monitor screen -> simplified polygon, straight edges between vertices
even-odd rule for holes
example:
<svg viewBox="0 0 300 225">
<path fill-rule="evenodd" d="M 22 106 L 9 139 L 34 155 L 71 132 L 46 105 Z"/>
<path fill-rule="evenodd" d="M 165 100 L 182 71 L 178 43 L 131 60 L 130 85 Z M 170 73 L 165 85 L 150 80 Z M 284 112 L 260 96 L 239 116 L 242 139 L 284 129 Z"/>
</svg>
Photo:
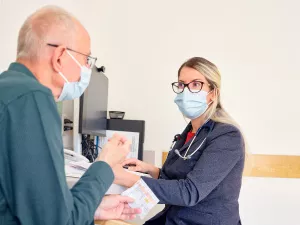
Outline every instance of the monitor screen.
<svg viewBox="0 0 300 225">
<path fill-rule="evenodd" d="M 107 124 L 107 115 L 108 93 L 108 79 L 104 73 L 98 71 L 95 66 L 92 71 L 91 79 L 88 87 L 80 99 L 80 104 L 79 127 L 79 133 L 84 134 L 88 134 L 96 136 L 106 136 Z"/>
</svg>

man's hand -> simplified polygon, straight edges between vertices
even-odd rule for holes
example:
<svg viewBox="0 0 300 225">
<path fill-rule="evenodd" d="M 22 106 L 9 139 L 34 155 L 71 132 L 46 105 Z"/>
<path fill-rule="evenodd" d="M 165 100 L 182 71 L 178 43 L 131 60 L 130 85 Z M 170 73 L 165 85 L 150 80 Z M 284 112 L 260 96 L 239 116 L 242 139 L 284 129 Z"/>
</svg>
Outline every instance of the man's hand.
<svg viewBox="0 0 300 225">
<path fill-rule="evenodd" d="M 124 220 L 131 220 L 135 218 L 137 214 L 141 213 L 141 209 L 133 209 L 129 207 L 128 203 L 130 203 L 134 201 L 132 198 L 124 196 L 116 195 L 108 195 L 110 196 L 105 196 L 102 200 L 102 201 L 95 213 L 94 219 L 97 220 L 111 220 L 115 219 Z"/>
<path fill-rule="evenodd" d="M 116 134 L 108 141 L 108 142 L 103 148 L 103 149 L 97 159 L 97 161 L 103 161 L 107 163 L 112 167 L 113 167 L 117 164 L 121 163 L 126 157 L 130 151 L 130 147 L 131 143 L 123 137 Z"/>
</svg>

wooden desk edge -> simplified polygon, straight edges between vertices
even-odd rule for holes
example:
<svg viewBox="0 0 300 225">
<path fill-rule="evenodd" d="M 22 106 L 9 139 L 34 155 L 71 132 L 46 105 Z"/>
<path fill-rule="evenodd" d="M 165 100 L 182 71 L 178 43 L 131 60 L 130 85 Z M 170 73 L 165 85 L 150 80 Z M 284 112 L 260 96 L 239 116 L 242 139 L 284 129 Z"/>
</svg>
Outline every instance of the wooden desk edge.
<svg viewBox="0 0 300 225">
<path fill-rule="evenodd" d="M 244 171 L 243 176 L 248 177 L 259 177 L 280 178 L 300 178 L 300 155 L 270 155 L 256 154 L 252 154 L 247 157 L 246 158 Z M 162 152 L 162 160 L 163 164 L 167 158 L 168 152 Z"/>
</svg>

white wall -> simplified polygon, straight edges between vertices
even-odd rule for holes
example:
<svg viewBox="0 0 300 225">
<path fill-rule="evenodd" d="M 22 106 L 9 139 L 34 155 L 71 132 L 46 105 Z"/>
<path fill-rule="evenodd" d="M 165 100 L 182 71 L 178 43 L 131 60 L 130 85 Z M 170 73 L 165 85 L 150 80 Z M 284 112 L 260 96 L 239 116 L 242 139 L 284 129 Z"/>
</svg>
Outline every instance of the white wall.
<svg viewBox="0 0 300 225">
<path fill-rule="evenodd" d="M 219 66 L 223 76 L 223 86 L 222 95 L 225 106 L 235 119 L 241 124 L 249 143 L 251 151 L 255 153 L 278 154 L 300 154 L 300 145 L 298 141 L 300 121 L 299 117 L 300 109 L 298 102 L 298 86 L 300 82 L 299 72 L 300 32 L 298 25 L 300 18 L 298 11 L 300 5 L 299 1 L 273 1 L 269 0 L 241 1 L 236 0 L 222 1 L 201 1 L 197 0 L 179 1 L 170 0 L 160 1 L 156 0 L 151 1 L 130 0 L 132 1 L 94 1 L 90 4 L 82 4 L 78 15 L 90 29 L 93 40 L 93 53 L 99 57 L 99 62 L 107 66 L 107 74 L 110 78 L 109 109 L 126 111 L 126 118 L 146 120 L 146 138 L 145 149 L 159 151 L 168 149 L 173 135 L 182 131 L 185 123 L 173 102 L 174 95 L 172 92 L 170 83 L 176 80 L 176 71 L 183 61 L 192 56 L 202 56 L 206 57 Z"/>
<path fill-rule="evenodd" d="M 300 179 L 282 179 L 260 178 L 244 178 L 240 199 L 240 207 L 242 223 L 244 225 L 299 225 L 300 223 L 299 211 L 300 205 Z"/>
<path fill-rule="evenodd" d="M 300 18 L 298 11 L 300 5 L 299 1 L 273 1 L 269 0 L 241 1 L 236 0 L 222 1 L 179 0 L 151 1 L 128 0 L 124 1 L 84 1 L 32 0 L 28 1 L 2 0 L 0 7 L 1 31 L 1 42 L 0 68 L 4 69 L 15 58 L 17 32 L 27 15 L 43 4 L 59 4 L 77 15 L 90 32 L 93 42 L 92 53 L 99 58 L 98 65 L 105 65 L 110 80 L 109 99 L 109 110 L 125 110 L 127 119 L 146 119 L 146 138 L 145 149 L 159 151 L 168 149 L 172 138 L 176 133 L 181 132 L 185 124 L 173 101 L 174 96 L 170 83 L 176 80 L 176 71 L 183 61 L 192 56 L 204 56 L 217 64 L 223 74 L 223 85 L 222 96 L 225 107 L 241 125 L 246 135 L 252 152 L 271 154 L 300 154 L 300 145 L 298 140 L 300 121 L 300 107 L 297 103 L 299 76 L 300 69 L 297 65 L 300 49 L 300 29 L 297 29 Z"/>
<path fill-rule="evenodd" d="M 92 53 L 99 58 L 98 65 L 105 65 L 110 82 L 109 97 L 109 109 L 114 110 L 125 110 L 127 119 L 146 119 L 146 135 L 145 150 L 157 150 L 159 163 L 160 151 L 168 149 L 174 134 L 181 132 L 186 124 L 173 101 L 174 96 L 170 83 L 176 80 L 177 69 L 183 61 L 193 56 L 203 56 L 217 64 L 223 74 L 223 86 L 222 95 L 225 107 L 241 125 L 249 142 L 250 150 L 254 153 L 279 154 L 295 154 L 300 155 L 299 132 L 300 121 L 299 117 L 300 109 L 298 102 L 298 87 L 300 80 L 298 63 L 300 54 L 299 1 L 259 0 L 246 1 L 230 0 L 226 1 L 180 0 L 151 1 L 129 0 L 97 0 L 91 1 L 75 0 L 53 1 L 31 0 L 26 1 L 8 0 L 0 0 L 0 26 L 1 30 L 0 41 L 0 70 L 5 68 L 15 57 L 17 32 L 27 15 L 42 5 L 51 3 L 62 6 L 76 14 L 90 32 L 93 43 Z M 295 209 L 299 209 L 300 197 L 298 193 L 300 187 L 299 180 L 263 179 L 254 178 L 247 181 L 249 185 L 243 187 L 241 198 L 241 210 L 245 225 L 299 225 L 299 218 Z"/>
</svg>

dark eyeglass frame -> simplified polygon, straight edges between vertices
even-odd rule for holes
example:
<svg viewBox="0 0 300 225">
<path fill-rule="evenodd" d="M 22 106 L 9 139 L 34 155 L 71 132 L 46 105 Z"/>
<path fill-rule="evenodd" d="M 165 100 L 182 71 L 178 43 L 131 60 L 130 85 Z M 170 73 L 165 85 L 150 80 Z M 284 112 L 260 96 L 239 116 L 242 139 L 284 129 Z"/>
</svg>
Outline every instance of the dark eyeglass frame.
<svg viewBox="0 0 300 225">
<path fill-rule="evenodd" d="M 95 60 L 94 61 L 93 65 L 90 66 L 94 66 L 96 64 L 97 58 L 98 57 L 93 57 L 89 55 L 82 53 L 67 47 L 66 49 L 70 51 L 74 52 L 78 54 L 80 54 L 87 57 L 87 58 L 91 59 Z M 52 47 L 56 47 L 56 48 L 60 46 L 56 44 L 53 44 L 47 43 L 47 45 Z"/>
<path fill-rule="evenodd" d="M 179 94 L 183 92 L 186 87 L 187 87 L 190 92 L 193 93 L 199 93 L 202 89 L 205 83 L 206 82 L 203 82 L 198 80 L 194 80 L 186 84 L 182 82 L 174 82 L 171 84 L 172 86 L 173 91 L 177 94 Z M 202 84 L 201 85 L 201 86 L 200 90 L 194 91 L 196 90 L 191 90 L 189 86 L 192 83 L 196 83 L 194 82 Z M 175 90 L 176 86 L 178 90 L 178 85 L 179 83 L 183 85 L 184 86 L 181 92 L 176 92 Z"/>
</svg>

